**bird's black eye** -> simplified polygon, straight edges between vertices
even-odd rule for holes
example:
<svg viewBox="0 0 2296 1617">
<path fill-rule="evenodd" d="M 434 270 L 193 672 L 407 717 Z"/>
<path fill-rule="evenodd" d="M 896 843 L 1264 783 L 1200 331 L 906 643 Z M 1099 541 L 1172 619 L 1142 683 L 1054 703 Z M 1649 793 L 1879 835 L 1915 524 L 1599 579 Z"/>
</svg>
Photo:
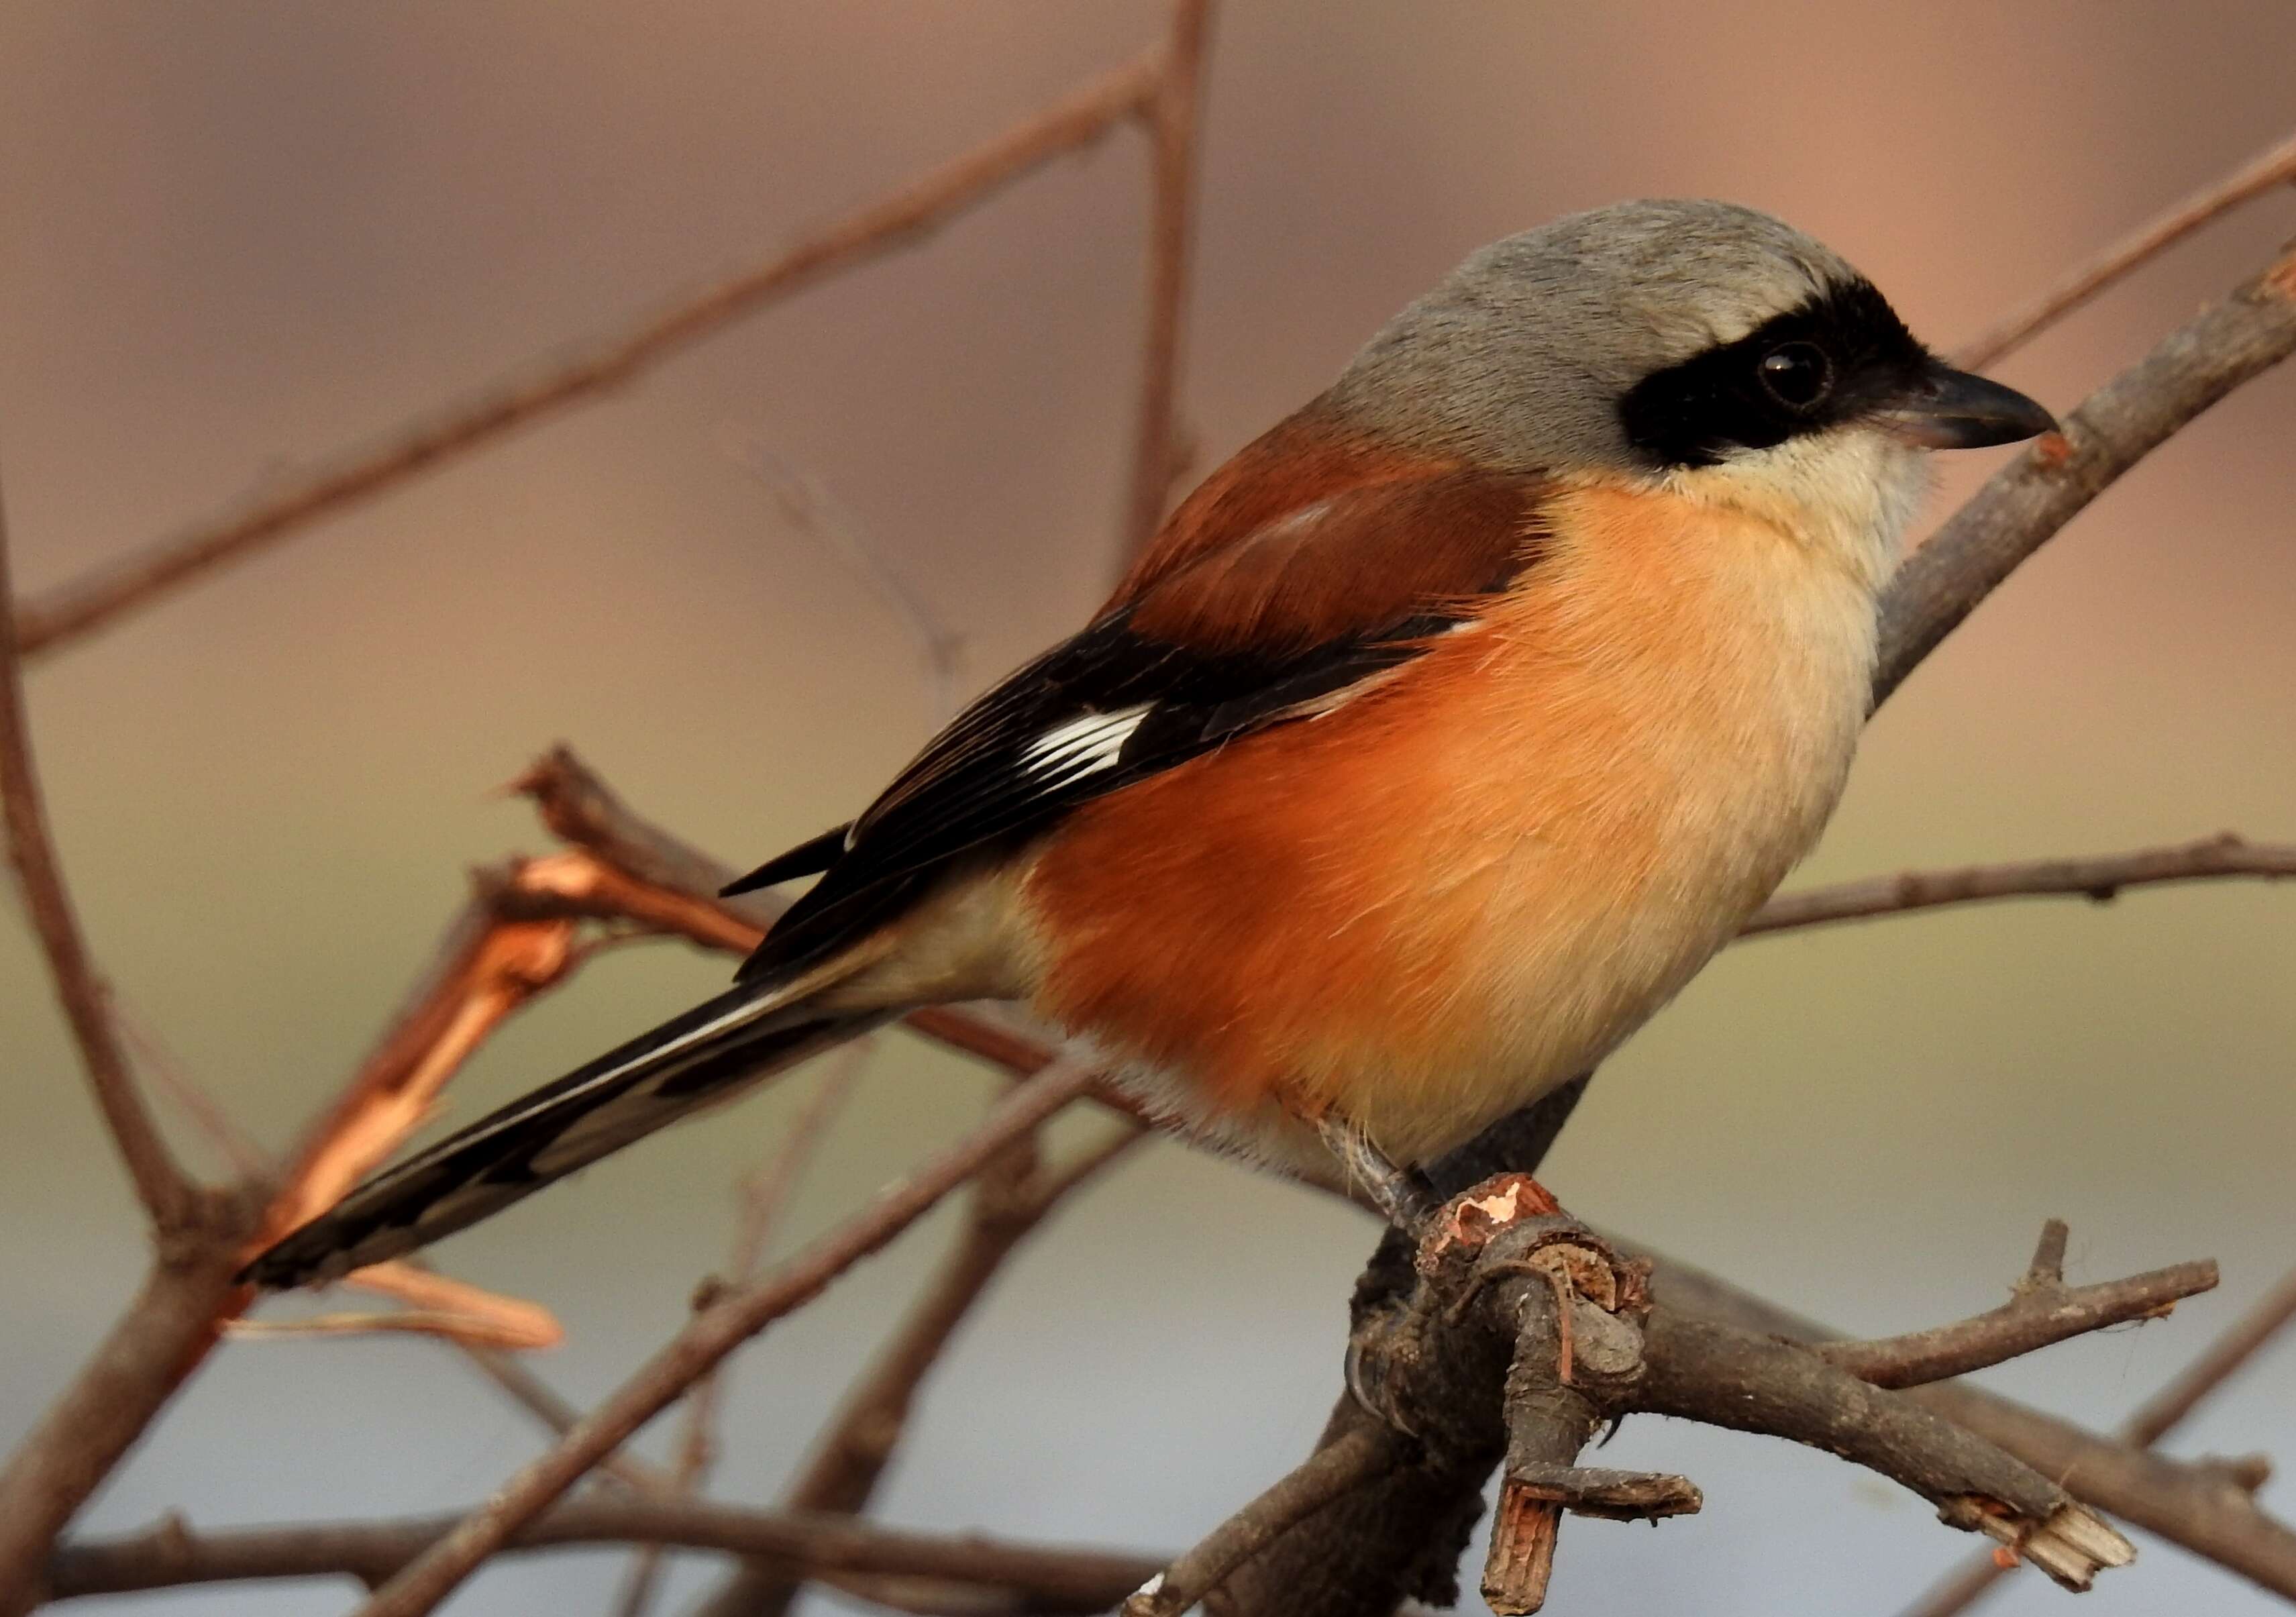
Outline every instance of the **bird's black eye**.
<svg viewBox="0 0 2296 1617">
<path fill-rule="evenodd" d="M 1769 350 L 1759 362 L 1758 373 L 1766 390 L 1779 402 L 1796 411 L 1808 410 L 1825 398 L 1833 387 L 1833 365 L 1824 350 L 1810 342 L 1794 341 Z"/>
</svg>

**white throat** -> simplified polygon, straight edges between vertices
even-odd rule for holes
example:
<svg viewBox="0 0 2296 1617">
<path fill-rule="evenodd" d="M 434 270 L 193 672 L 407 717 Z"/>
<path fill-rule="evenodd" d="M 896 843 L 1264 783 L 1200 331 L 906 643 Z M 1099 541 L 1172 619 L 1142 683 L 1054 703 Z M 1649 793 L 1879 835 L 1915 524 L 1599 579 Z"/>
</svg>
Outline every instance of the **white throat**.
<svg viewBox="0 0 2296 1617">
<path fill-rule="evenodd" d="M 1665 483 L 1687 497 L 1746 511 L 1792 536 L 1817 556 L 1838 565 L 1868 592 L 1878 592 L 1898 564 L 1903 535 L 1932 480 L 1924 455 L 1871 427 L 1853 426 L 1795 438 L 1767 449 L 1734 451 L 1717 465 L 1668 473 Z"/>
</svg>

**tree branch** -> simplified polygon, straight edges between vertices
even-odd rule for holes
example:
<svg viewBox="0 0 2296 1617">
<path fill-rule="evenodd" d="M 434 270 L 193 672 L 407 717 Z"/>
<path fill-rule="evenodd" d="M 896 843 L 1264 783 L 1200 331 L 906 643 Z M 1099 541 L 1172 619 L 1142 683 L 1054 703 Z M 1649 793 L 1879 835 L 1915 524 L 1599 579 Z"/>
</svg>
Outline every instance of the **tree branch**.
<svg viewBox="0 0 2296 1617">
<path fill-rule="evenodd" d="M 2296 1270 L 2292 1270 L 2156 1394 L 2148 1399 L 2123 1423 L 2117 1435 L 2132 1449 L 2149 1449 L 2176 1427 L 2187 1415 L 2296 1318 Z M 2008 1570 L 1989 1557 L 1975 1557 L 1942 1580 L 1905 1613 L 1905 1617 L 1953 1617 L 1976 1605 Z M 2250 1497 L 2244 1505 L 2232 1505 L 2229 1524 L 2251 1555 L 2251 1565 L 2239 1567 L 2258 1580 L 2296 1599 L 2296 1587 L 2276 1586 L 2257 1566 L 2253 1552 L 2271 1547 L 2273 1525 L 2261 1517 Z M 2194 1491 L 2214 1496 L 2185 1513 L 2185 1520 L 2203 1523 L 2226 1507 L 2220 1491 L 2204 1478 Z M 2283 1580 L 2295 1576 L 2296 1537 L 2281 1532 Z M 2252 1497 L 2254 1489 L 2234 1487 Z"/>
<path fill-rule="evenodd" d="M 610 394 L 674 353 L 757 309 L 848 268 L 911 245 L 1049 160 L 1089 146 L 1141 108 L 1159 84 L 1164 53 L 1159 49 L 1087 82 L 1050 106 L 799 244 L 645 316 L 624 331 L 397 430 L 373 446 L 344 453 L 186 531 L 94 569 L 27 603 L 16 621 L 25 654 L 49 651 L 86 635 L 203 573 L 246 556 L 296 529 L 489 444 L 527 423 L 573 403 Z"/>
<path fill-rule="evenodd" d="M 731 868 L 636 813 L 568 747 L 560 743 L 511 782 L 510 789 L 529 798 L 550 832 L 592 856 L 592 862 L 560 886 L 563 897 L 594 907 L 591 913 L 643 915 L 651 923 L 706 947 L 747 953 L 784 905 L 771 892 L 722 899 L 717 893 L 736 874 Z M 1022 1078 L 1040 1070 L 1055 1058 L 1054 1043 L 982 1010 L 937 1005 L 911 1012 L 904 1027 Z M 1137 1103 L 1111 1084 L 1095 1084 L 1092 1098 L 1099 1104 L 1147 1122 Z"/>
<path fill-rule="evenodd" d="M 2296 244 L 2291 244 L 2254 278 L 2164 338 L 2147 356 L 2095 392 L 2064 419 L 2062 433 L 2044 435 L 1992 478 L 1904 563 L 1884 596 L 1874 702 L 1876 706 L 2014 570 L 2124 472 L 2226 395 L 2296 352 Z"/>
<path fill-rule="evenodd" d="M 177 1237 L 159 1255 L 136 1293 L 70 1383 L 23 1438 L 0 1474 L 0 1617 L 20 1617 L 37 1597 L 41 1568 L 56 1538 L 216 1342 L 221 1317 L 243 1293 L 233 1283 L 242 1241 L 255 1223 L 249 1199 L 209 1192 L 193 1202 L 208 1226 L 178 1225 Z"/>
<path fill-rule="evenodd" d="M 1118 1617 L 1182 1617 L 1238 1565 L 1317 1511 L 1392 1468 L 1398 1462 L 1406 1440 L 1382 1426 L 1355 1426 L 1316 1451 L 1309 1458 L 1222 1523 L 1195 1546 L 1144 1582 L 1124 1603 Z"/>
<path fill-rule="evenodd" d="M 516 861 L 473 874 L 472 896 L 449 924 L 433 959 L 352 1079 L 313 1122 L 293 1151 L 266 1220 L 266 1235 L 274 1239 L 323 1212 L 390 1154 L 430 1116 L 447 1082 L 501 1022 L 578 966 L 578 920 L 565 914 L 532 915 L 521 909 L 520 897 L 554 892 L 551 883 L 529 880 L 537 861 Z"/>
<path fill-rule="evenodd" d="M 579 960 L 568 913 L 527 920 L 518 907 L 556 899 L 548 883 L 531 889 L 526 878 L 546 862 L 530 861 L 484 874 L 432 967 L 353 1081 L 308 1129 L 293 1167 L 275 1186 L 266 1173 L 228 1191 L 193 1191 L 193 1216 L 168 1237 L 138 1297 L 76 1380 L 18 1448 L 0 1482 L 0 1615 L 21 1609 L 11 1599 L 37 1582 L 31 1572 L 60 1531 L 252 1298 L 232 1278 L 252 1244 L 326 1206 L 418 1122 L 440 1087 L 494 1024 Z M 471 1325 L 460 1317 L 473 1305 L 489 1305 L 529 1342 L 556 1327 L 538 1309 L 452 1286 L 454 1316 L 383 1316 L 357 1321 L 362 1328 L 432 1325 L 449 1336 Z M 528 1386 L 521 1400 L 548 1416 Z"/>
<path fill-rule="evenodd" d="M 2134 1548 L 2046 1475 L 1980 1436 L 1920 1407 L 1869 1385 L 1807 1350 L 1723 1325 L 1657 1311 L 1650 1323 L 1652 1375 L 1637 1400 L 1643 1409 L 1782 1437 L 1825 1449 L 1890 1478 L 1929 1498 L 1947 1524 L 1994 1536 L 2070 1588 L 2086 1588 L 2095 1571 L 2133 1560 Z"/>
<path fill-rule="evenodd" d="M 477 1372 L 550 1431 L 562 1435 L 578 1423 L 582 1412 L 531 1369 L 519 1355 L 448 1339 Z M 671 1492 L 673 1485 L 670 1476 L 634 1455 L 619 1452 L 600 1462 L 599 1473 L 642 1495 L 659 1496 Z"/>
<path fill-rule="evenodd" d="M 531 1550 L 585 1544 L 649 1544 L 773 1557 L 805 1572 L 845 1572 L 915 1576 L 1013 1592 L 1029 1600 L 1029 1612 L 1104 1613 L 1156 1567 L 1154 1558 L 1125 1553 L 1036 1547 L 969 1535 L 953 1538 L 898 1531 L 832 1515 L 791 1512 L 760 1513 L 700 1503 L 591 1498 L 563 1504 L 523 1528 L 504 1548 Z M 373 1584 L 386 1580 L 452 1532 L 457 1519 L 450 1514 L 395 1521 L 308 1524 L 198 1532 L 172 1519 L 145 1531 L 117 1538 L 66 1543 L 56 1549 L 47 1569 L 47 1597 L 59 1600 L 217 1582 L 346 1575 Z"/>
<path fill-rule="evenodd" d="M 724 1276 L 707 1278 L 696 1297 L 713 1297 L 727 1286 L 752 1283 L 783 1211 L 828 1129 L 857 1084 L 871 1047 L 865 1038 L 838 1050 L 809 1100 L 765 1161 L 745 1177 L 739 1189 L 736 1230 Z M 717 1413 L 723 1385 L 723 1370 L 714 1370 L 697 1379 L 685 1399 L 685 1417 L 671 1484 L 680 1497 L 695 1495 L 715 1460 Z M 615 1610 L 624 1617 L 643 1617 L 657 1591 L 661 1564 L 660 1547 L 648 1547 L 635 1556 Z"/>
<path fill-rule="evenodd" d="M 990 1163 L 974 1182 L 965 1228 L 863 1376 L 851 1387 L 786 1496 L 790 1509 L 858 1514 L 869 1504 L 905 1433 L 907 1419 L 926 1378 L 1009 1259 L 1066 1195 L 1110 1165 L 1146 1136 L 1139 1124 L 1128 1124 L 1056 1167 L 1041 1163 L 1036 1138 L 1026 1138 Z M 702 1617 L 781 1617 L 794 1601 L 802 1583 L 771 1564 L 753 1564 L 738 1573 L 702 1605 Z"/>
<path fill-rule="evenodd" d="M 4 509 L 0 509 L 0 816 L 4 816 L 8 855 L 25 907 L 47 960 L 53 986 L 79 1052 L 87 1081 L 136 1192 L 155 1228 L 164 1239 L 193 1215 L 196 1187 L 174 1159 L 135 1083 L 107 1002 L 107 992 L 87 949 L 53 845 L 34 758 L 22 681 L 22 639 L 14 630 L 14 605 Z"/>
<path fill-rule="evenodd" d="M 1984 370 L 2202 226 L 2276 188 L 2296 181 L 2296 134 L 2280 140 L 2070 271 L 2026 305 L 2013 311 L 1953 352 L 1954 363 L 1965 369 Z"/>
<path fill-rule="evenodd" d="M 2060 1278 L 2035 1273 L 2021 1283 L 2010 1301 L 1993 1310 L 1954 1324 L 1882 1340 L 1827 1342 L 1815 1349 L 1819 1357 L 1869 1384 L 1886 1389 L 1906 1388 L 1959 1376 L 2075 1336 L 2124 1323 L 2164 1317 L 2177 1301 L 2213 1289 L 2219 1282 L 2215 1262 L 2203 1260 L 2092 1285 L 2068 1287 Z"/>
<path fill-rule="evenodd" d="M 816 1295 L 849 1268 L 885 1245 L 1008 1145 L 1090 1088 L 1091 1071 L 1063 1059 L 1016 1086 L 967 1137 L 879 1192 L 866 1211 L 837 1228 L 755 1285 L 736 1291 L 698 1312 L 684 1329 L 560 1443 L 509 1481 L 496 1495 L 401 1572 L 361 1612 L 361 1617 L 416 1617 L 430 1611 L 516 1531 L 735 1348 Z"/>
<path fill-rule="evenodd" d="M 2296 1270 L 2292 1270 L 2159 1391 L 2130 1415 L 2118 1435 L 2132 1445 L 2149 1448 L 2178 1426 L 2200 1403 L 2296 1319 Z"/>
<path fill-rule="evenodd" d="M 1741 939 L 1843 921 L 2021 896 L 2075 895 L 2108 902 L 2126 888 L 2198 880 L 2243 876 L 2276 880 L 2296 875 L 2296 844 L 2251 843 L 2231 832 L 2185 844 L 2092 857 L 2013 862 L 1931 871 L 1913 871 L 1779 895 L 1765 905 L 1740 932 Z"/>
<path fill-rule="evenodd" d="M 46 1549 L 213 1343 L 216 1317 L 230 1289 L 231 1238 L 249 1224 L 245 1198 L 198 1186 L 176 1164 L 135 1086 L 100 981 L 82 937 L 50 836 L 32 753 L 12 607 L 4 514 L 0 514 L 0 802 L 10 859 L 81 1055 L 87 1079 L 155 1233 L 154 1261 L 131 1306 L 66 1389 L 27 1433 L 0 1472 L 0 1614 L 23 1610 Z"/>
<path fill-rule="evenodd" d="M 1394 1482 L 1416 1470 L 1476 1481 L 1504 1449 L 1507 1465 L 1484 1591 L 1495 1613 L 1534 1613 L 1543 1602 L 1558 1511 L 1652 1517 L 1698 1508 L 1699 1492 L 1684 1479 L 1580 1470 L 1575 1457 L 1603 1424 L 1638 1411 L 1669 1414 L 1825 1448 L 1925 1495 L 1951 1525 L 1989 1532 L 2073 1586 L 2131 1553 L 2114 1533 L 2033 1465 L 1866 1377 L 1899 1386 L 2004 1360 L 2068 1335 L 2149 1313 L 2214 1283 L 2213 1265 L 2192 1265 L 2095 1287 L 2069 1289 L 2038 1266 L 2008 1307 L 1955 1326 L 1888 1341 L 1816 1346 L 1701 1314 L 1649 1291 L 1650 1264 L 1625 1259 L 1557 1209 L 1522 1175 L 1507 1173 L 1462 1193 L 1411 1249 L 1391 1236 L 1359 1290 L 1352 1345 L 1356 1384 L 1383 1416 L 1343 1404 L 1325 1445 L 1370 1445 L 1392 1424 L 1414 1434 L 1407 1462 L 1347 1471 L 1347 1488 L 1316 1494 L 1319 1514 L 1259 1537 L 1259 1564 L 1219 1562 L 1227 1580 L 1210 1604 L 1223 1613 L 1372 1617 L 1409 1596 L 1447 1601 L 1435 1559 L 1417 1560 L 1427 1521 L 1396 1519 Z M 1171 1581 L 1136 1596 L 1127 1617 L 1179 1611 L 1204 1588 Z M 1447 1534 L 1433 1547 L 1456 1554 Z"/>
<path fill-rule="evenodd" d="M 2218 1467 L 2185 1464 L 2087 1432 L 2065 1421 L 1963 1383 L 1945 1383 L 1906 1390 L 1903 1396 L 2004 1448 L 2045 1475 L 2059 1478 L 2078 1498 L 2292 1599 L 2296 1599 L 2296 1533 L 2268 1516 Z M 1653 1293 L 1669 1307 L 1752 1331 L 1811 1343 L 1835 1339 L 1839 1334 L 1688 1265 L 1671 1259 L 1658 1262 Z"/>
<path fill-rule="evenodd" d="M 1156 86 L 1141 106 L 1152 140 L 1152 189 L 1149 236 L 1147 317 L 1138 418 L 1120 556 L 1124 565 L 1139 553 L 1161 522 L 1171 492 L 1185 464 L 1177 403 L 1194 207 L 1194 171 L 1201 101 L 1201 79 L 1210 24 L 1210 0 L 1174 0 L 1168 38 L 1160 53 Z"/>
</svg>

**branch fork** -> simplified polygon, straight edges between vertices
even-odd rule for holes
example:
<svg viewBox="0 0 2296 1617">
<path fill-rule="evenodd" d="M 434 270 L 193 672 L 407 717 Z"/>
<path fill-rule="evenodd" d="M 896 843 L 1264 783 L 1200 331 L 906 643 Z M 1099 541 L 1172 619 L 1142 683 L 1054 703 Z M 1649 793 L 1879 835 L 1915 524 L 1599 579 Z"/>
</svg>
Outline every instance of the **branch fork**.
<svg viewBox="0 0 2296 1617">
<path fill-rule="evenodd" d="M 2099 1515 L 2025 1462 L 1897 1391 L 1997 1363 L 2074 1334 L 2158 1314 L 2217 1282 L 2213 1264 L 2192 1263 L 2087 1286 L 2063 1282 L 2064 1226 L 2053 1220 L 2007 1304 L 1965 1321 L 1887 1339 L 1808 1344 L 1652 1301 L 1650 1260 L 1620 1252 L 1519 1172 L 1488 1178 L 1437 1210 L 1404 1263 L 1374 1264 L 1350 1340 L 1351 1376 L 1362 1409 L 1342 1408 L 1317 1454 L 1175 1564 L 1152 1596 L 1136 1596 L 1128 1617 L 1168 1617 L 1238 1575 L 1261 1585 L 1268 1573 L 1204 1550 L 1249 1541 L 1282 1561 L 1284 1536 L 1330 1538 L 1310 1517 L 1335 1508 L 1345 1489 L 1368 1489 L 1398 1463 L 1345 1465 L 1345 1449 L 1455 1476 L 1482 1475 L 1497 1461 L 1503 1476 L 1481 1592 L 1499 1617 L 1538 1612 L 1546 1598 L 1562 1513 L 1648 1521 L 1699 1510 L 1703 1496 L 1685 1477 L 1581 1467 L 1577 1457 L 1603 1428 L 1634 1413 L 1662 1413 L 1823 1448 L 1926 1497 L 1948 1525 L 1984 1534 L 2070 1588 L 2086 1588 L 2098 1572 L 2133 1561 L 2134 1546 Z M 1395 1231 L 1385 1252 L 1398 1259 L 1409 1237 Z"/>
</svg>

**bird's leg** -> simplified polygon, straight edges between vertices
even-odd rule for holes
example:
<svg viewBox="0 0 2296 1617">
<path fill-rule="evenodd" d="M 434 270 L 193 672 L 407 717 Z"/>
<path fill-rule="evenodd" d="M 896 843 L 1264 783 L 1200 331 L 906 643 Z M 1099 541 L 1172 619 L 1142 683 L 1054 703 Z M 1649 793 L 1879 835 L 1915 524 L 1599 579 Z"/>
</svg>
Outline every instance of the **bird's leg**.
<svg viewBox="0 0 2296 1617">
<path fill-rule="evenodd" d="M 1390 1224 L 1415 1237 L 1436 1211 L 1437 1202 L 1431 1184 L 1418 1170 L 1398 1167 L 1369 1140 L 1361 1129 L 1327 1112 L 1315 1120 L 1318 1135 L 1341 1162 L 1350 1178 L 1364 1185 Z"/>
</svg>

